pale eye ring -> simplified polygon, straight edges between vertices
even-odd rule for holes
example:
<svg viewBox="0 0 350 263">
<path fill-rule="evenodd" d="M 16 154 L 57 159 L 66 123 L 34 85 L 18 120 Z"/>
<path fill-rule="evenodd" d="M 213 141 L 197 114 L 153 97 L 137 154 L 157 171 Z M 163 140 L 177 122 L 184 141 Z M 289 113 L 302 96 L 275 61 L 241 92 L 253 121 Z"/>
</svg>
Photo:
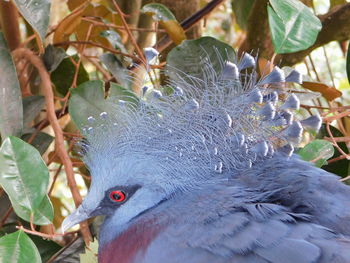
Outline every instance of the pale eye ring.
<svg viewBox="0 0 350 263">
<path fill-rule="evenodd" d="M 119 190 L 115 190 L 111 192 L 110 192 L 109 196 L 112 201 L 115 202 L 121 203 L 121 202 L 125 201 L 126 197 L 126 195 L 123 191 Z"/>
</svg>

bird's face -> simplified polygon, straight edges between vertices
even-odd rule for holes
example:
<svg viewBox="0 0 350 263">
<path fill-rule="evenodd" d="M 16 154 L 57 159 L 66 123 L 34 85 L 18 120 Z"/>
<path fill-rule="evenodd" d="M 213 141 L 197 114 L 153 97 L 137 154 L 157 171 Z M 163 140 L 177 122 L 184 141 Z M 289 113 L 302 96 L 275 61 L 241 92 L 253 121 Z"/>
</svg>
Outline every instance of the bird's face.
<svg viewBox="0 0 350 263">
<path fill-rule="evenodd" d="M 91 165 L 92 182 L 88 194 L 78 209 L 66 218 L 62 225 L 62 230 L 64 231 L 86 219 L 99 215 L 112 216 L 117 219 L 116 225 L 122 225 L 128 222 L 142 212 L 156 205 L 160 202 L 168 197 L 174 190 L 174 186 L 169 186 L 164 183 L 166 178 L 162 176 L 161 169 L 158 168 L 156 163 L 147 162 L 142 160 L 129 158 L 129 159 L 121 159 L 113 164 L 95 165 Z"/>
</svg>

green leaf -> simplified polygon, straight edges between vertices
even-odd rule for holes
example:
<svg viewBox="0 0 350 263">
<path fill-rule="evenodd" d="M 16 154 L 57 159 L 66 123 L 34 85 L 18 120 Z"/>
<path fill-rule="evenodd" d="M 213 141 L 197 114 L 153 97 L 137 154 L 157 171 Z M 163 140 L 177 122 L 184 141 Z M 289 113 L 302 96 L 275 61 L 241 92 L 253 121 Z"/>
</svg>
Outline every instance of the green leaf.
<svg viewBox="0 0 350 263">
<path fill-rule="evenodd" d="M 129 89 L 123 87 L 115 83 L 111 82 L 110 85 L 109 93 L 109 97 L 108 100 L 119 99 L 131 102 L 138 105 L 139 99 L 136 94 Z"/>
<path fill-rule="evenodd" d="M 0 100 L 0 133 L 3 139 L 10 135 L 20 136 L 22 132 L 23 126 L 23 112 L 22 107 L 21 92 L 18 80 L 16 71 L 13 60 L 10 54 L 6 43 L 2 33 L 0 31 Z"/>
<path fill-rule="evenodd" d="M 112 46 L 116 49 L 119 50 L 124 53 L 128 53 L 125 47 L 119 34 L 119 33 L 116 32 L 112 30 L 105 30 L 100 33 L 101 36 L 107 38 L 107 39 Z"/>
<path fill-rule="evenodd" d="M 315 43 L 318 34 L 322 27 L 320 20 L 313 14 L 309 8 L 299 1 L 295 0 L 269 0 L 271 6 L 268 6 L 268 17 L 275 53 L 279 54 L 284 53 L 291 53 L 306 49 Z"/>
<path fill-rule="evenodd" d="M 64 58 L 57 68 L 53 71 L 51 75 L 51 79 L 55 86 L 56 90 L 60 95 L 65 96 L 70 88 L 73 82 L 75 71 L 76 68 L 72 62 L 70 57 Z M 77 84 L 78 85 L 89 80 L 89 76 L 87 72 L 82 64 L 81 63 L 78 71 Z M 73 58 L 76 63 L 79 59 L 77 55 L 75 55 L 71 57 Z"/>
<path fill-rule="evenodd" d="M 26 207 L 19 205 L 16 200 L 11 199 L 12 207 L 13 205 L 14 210 L 19 217 L 29 222 L 30 222 L 31 218 L 32 215 L 33 217 L 33 223 L 37 225 L 47 225 L 52 223 L 53 217 L 54 216 L 52 203 L 51 202 L 47 195 L 45 195 L 41 203 L 38 207 L 33 210 L 31 210 Z"/>
<path fill-rule="evenodd" d="M 4 236 L 0 238 L 0 262 L 13 263 L 28 263 L 29 261 L 32 263 L 42 263 L 40 255 L 34 243 L 24 232 L 20 230 L 14 233 Z"/>
<path fill-rule="evenodd" d="M 161 4 L 155 3 L 151 3 L 143 6 L 141 10 L 142 13 L 150 13 L 153 15 L 153 19 L 157 21 L 161 21 L 176 20 L 176 18 L 170 10 L 165 6 Z"/>
<path fill-rule="evenodd" d="M 129 71 L 126 69 L 118 58 L 118 57 L 113 54 L 109 53 L 105 53 L 100 56 L 101 61 L 113 75 L 116 79 L 122 86 L 130 88 L 131 84 L 130 78 L 129 74 Z"/>
<path fill-rule="evenodd" d="M 62 48 L 58 48 L 50 44 L 45 48 L 45 52 L 43 56 L 43 61 L 47 70 L 50 72 L 54 71 L 59 65 L 66 56 L 66 53 L 64 49 Z"/>
<path fill-rule="evenodd" d="M 334 148 L 331 142 L 324 140 L 316 139 L 308 144 L 298 152 L 302 159 L 306 161 L 311 161 L 315 163 L 315 166 L 320 167 L 327 163 L 327 160 L 333 156 L 334 154 Z"/>
<path fill-rule="evenodd" d="M 40 154 L 34 147 L 18 138 L 10 135 L 3 143 L 0 149 L 0 183 L 8 195 L 12 203 L 16 202 L 19 205 L 33 211 L 41 205 L 43 199 L 46 195 L 49 179 L 49 172 L 47 167 L 40 155 Z"/>
<path fill-rule="evenodd" d="M 255 0 L 232 0 L 232 7 L 238 24 L 242 29 L 246 30 L 247 26 L 247 23 L 250 12 Z"/>
<path fill-rule="evenodd" d="M 40 113 L 44 106 L 45 100 L 43 96 L 35 95 L 34 96 L 30 96 L 23 98 L 22 103 L 23 101 L 23 112 L 24 114 L 23 119 L 24 117 L 23 122 L 24 126 L 29 126 L 30 124 L 34 119 Z"/>
<path fill-rule="evenodd" d="M 48 28 L 50 17 L 51 0 L 14 0 L 14 4 L 15 3 L 20 13 L 39 35 L 44 43 L 46 33 Z"/>
<path fill-rule="evenodd" d="M 333 162 L 323 166 L 322 169 L 335 174 L 339 176 L 344 177 L 348 176 L 349 172 L 350 164 L 349 160 L 343 159 L 335 162 Z M 325 124 L 323 124 L 317 135 L 317 138 L 322 139 L 325 137 L 329 137 Z M 345 135 L 335 127 L 330 125 L 330 130 L 332 134 L 335 138 L 338 137 L 344 137 Z M 338 146 L 346 153 L 348 154 L 349 152 L 348 148 L 345 142 L 338 142 Z M 342 155 L 336 147 L 335 149 L 335 153 L 333 157 L 334 158 L 338 157 Z"/>
<path fill-rule="evenodd" d="M 138 100 L 137 96 L 130 90 L 122 87 L 116 84 L 112 83 L 111 84 L 109 92 L 109 97 L 105 99 L 105 94 L 104 83 L 98 79 L 93 81 L 86 82 L 71 90 L 71 95 L 69 101 L 69 112 L 71 117 L 73 121 L 80 130 L 91 125 L 91 124 L 87 119 L 89 117 L 93 117 L 97 123 L 101 118 L 100 114 L 104 112 L 112 114 L 115 112 L 116 104 L 118 101 L 120 99 L 133 102 L 136 104 Z"/>
<path fill-rule="evenodd" d="M 347 53 L 346 68 L 347 75 L 349 84 L 350 84 L 350 41 L 349 43 Z"/>
<path fill-rule="evenodd" d="M 170 51 L 167 57 L 167 74 L 171 79 L 181 81 L 181 79 L 187 79 L 189 74 L 190 75 L 199 79 L 204 79 L 208 77 L 204 75 L 203 68 L 206 64 L 202 59 L 208 57 L 213 68 L 213 70 L 219 74 L 223 66 L 222 61 L 229 61 L 234 62 L 236 55 L 232 47 L 223 42 L 211 37 L 203 37 L 193 40 L 186 40 Z"/>
<path fill-rule="evenodd" d="M 48 134 L 43 132 L 40 132 L 36 134 L 34 138 L 30 144 L 34 146 L 39 152 L 42 156 L 44 154 L 55 138 Z M 33 134 L 31 133 L 27 133 L 29 134 L 25 134 L 20 138 L 25 141 L 29 140 Z"/>
</svg>

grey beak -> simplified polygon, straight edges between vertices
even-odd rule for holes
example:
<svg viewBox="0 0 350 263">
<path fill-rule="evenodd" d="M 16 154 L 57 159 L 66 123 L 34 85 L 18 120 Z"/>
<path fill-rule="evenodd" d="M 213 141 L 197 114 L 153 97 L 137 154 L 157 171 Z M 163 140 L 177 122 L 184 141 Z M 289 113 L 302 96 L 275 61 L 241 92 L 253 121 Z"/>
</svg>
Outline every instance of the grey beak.
<svg viewBox="0 0 350 263">
<path fill-rule="evenodd" d="M 65 218 L 63 222 L 62 223 L 61 228 L 63 233 L 65 232 L 72 227 L 85 220 L 86 220 L 91 217 L 89 211 L 85 210 L 83 206 L 79 206 L 75 211 Z"/>
</svg>

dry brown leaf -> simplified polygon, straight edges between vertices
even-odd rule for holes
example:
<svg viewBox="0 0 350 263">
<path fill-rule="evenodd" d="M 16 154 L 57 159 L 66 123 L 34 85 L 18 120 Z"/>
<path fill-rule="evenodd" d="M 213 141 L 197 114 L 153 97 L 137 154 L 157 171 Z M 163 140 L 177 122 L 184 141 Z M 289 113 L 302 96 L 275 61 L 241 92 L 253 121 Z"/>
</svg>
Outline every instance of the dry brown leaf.
<svg viewBox="0 0 350 263">
<path fill-rule="evenodd" d="M 56 44 L 54 43 L 64 42 L 69 40 L 69 36 L 74 32 L 81 22 L 82 16 L 86 7 L 88 6 L 88 2 L 84 4 L 79 7 L 73 12 L 64 18 L 58 25 L 55 31 L 53 39 L 53 43 Z"/>
<path fill-rule="evenodd" d="M 325 98 L 329 101 L 331 101 L 341 96 L 342 96 L 342 92 L 333 87 L 331 87 L 323 83 L 318 82 L 314 82 L 304 81 L 302 84 L 303 87 L 309 90 L 317 92 L 320 92 L 323 96 Z"/>
</svg>

